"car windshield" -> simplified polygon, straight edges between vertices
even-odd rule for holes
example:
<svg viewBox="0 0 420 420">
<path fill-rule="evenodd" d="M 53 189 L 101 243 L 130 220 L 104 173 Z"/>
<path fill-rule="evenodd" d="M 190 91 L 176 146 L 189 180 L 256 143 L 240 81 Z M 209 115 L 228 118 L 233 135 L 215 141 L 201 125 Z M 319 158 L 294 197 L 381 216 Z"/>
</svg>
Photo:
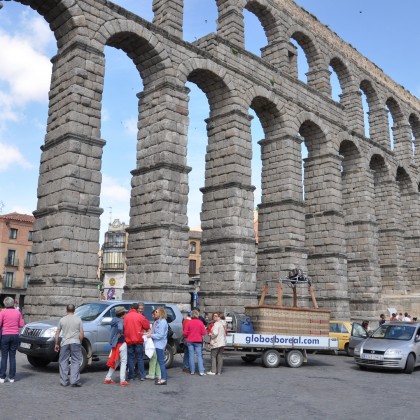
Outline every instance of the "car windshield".
<svg viewBox="0 0 420 420">
<path fill-rule="evenodd" d="M 372 338 L 398 340 L 409 341 L 412 337 L 415 331 L 415 326 L 399 325 L 382 325 L 373 333 Z"/>
<path fill-rule="evenodd" d="M 109 305 L 101 303 L 87 303 L 89 304 L 84 304 L 78 307 L 75 312 L 82 320 L 83 321 L 91 321 L 96 319 L 103 311 L 109 307 Z"/>
</svg>

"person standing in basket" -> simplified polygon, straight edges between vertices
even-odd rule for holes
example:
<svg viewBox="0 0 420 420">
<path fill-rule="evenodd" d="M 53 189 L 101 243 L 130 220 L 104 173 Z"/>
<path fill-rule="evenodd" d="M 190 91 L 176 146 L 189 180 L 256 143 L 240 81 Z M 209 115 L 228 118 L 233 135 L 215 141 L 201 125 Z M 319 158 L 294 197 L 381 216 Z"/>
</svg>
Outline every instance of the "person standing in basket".
<svg viewBox="0 0 420 420">
<path fill-rule="evenodd" d="M 55 351 L 60 352 L 59 357 L 60 385 L 64 386 L 81 387 L 82 385 L 80 381 L 80 368 L 82 361 L 82 353 L 81 346 L 84 336 L 83 327 L 81 318 L 75 315 L 75 306 L 72 304 L 68 304 L 66 308 L 67 314 L 66 316 L 60 319 L 55 336 Z M 70 382 L 69 379 L 69 359 L 71 356 L 70 375 Z M 61 343 L 59 344 L 60 332 L 63 332 Z"/>
<path fill-rule="evenodd" d="M 212 318 L 214 322 L 212 329 L 209 334 L 210 336 L 211 358 L 211 370 L 206 374 L 211 375 L 221 375 L 222 371 L 223 363 L 223 352 L 226 345 L 226 322 L 221 317 L 220 312 L 214 312 Z"/>
<path fill-rule="evenodd" d="M 202 351 L 202 344 L 203 336 L 206 335 L 206 329 L 203 323 L 199 318 L 199 313 L 197 310 L 193 310 L 191 315 L 191 319 L 185 327 L 184 331 L 184 335 L 187 343 L 189 355 L 189 360 L 190 374 L 193 375 L 195 374 L 195 366 L 194 353 L 196 353 L 199 373 L 200 377 L 206 375 L 203 362 Z"/>
<path fill-rule="evenodd" d="M 111 333 L 109 342 L 112 348 L 110 356 L 107 362 L 109 370 L 103 383 L 106 384 L 116 384 L 112 379 L 112 376 L 120 363 L 120 386 L 126 386 L 130 384 L 126 380 L 127 354 L 127 345 L 125 341 L 124 330 L 124 324 L 123 319 L 127 311 L 124 307 L 120 306 L 115 308 L 115 315 L 111 322 Z"/>
<path fill-rule="evenodd" d="M 138 311 L 140 304 L 138 303 L 133 303 L 129 312 L 124 316 L 124 333 L 127 346 L 128 360 L 128 368 L 129 372 L 128 377 L 129 381 L 134 380 L 135 376 L 135 360 L 137 360 L 137 364 L 140 381 L 144 381 L 146 376 L 144 365 L 144 341 L 143 337 L 144 333 L 150 329 L 150 322 Z"/>
<path fill-rule="evenodd" d="M 4 383 L 6 379 L 7 362 L 9 358 L 9 382 L 14 384 L 16 372 L 16 353 L 19 343 L 19 329 L 25 325 L 20 311 L 14 308 L 14 300 L 10 297 L 6 297 L 3 302 L 5 309 L 0 312 L 0 331 L 1 353 L 0 383 Z"/>
<path fill-rule="evenodd" d="M 167 385 L 167 375 L 165 366 L 164 353 L 167 343 L 168 328 L 168 324 L 166 320 L 167 316 L 165 309 L 162 307 L 158 307 L 160 308 L 155 309 L 152 315 L 155 321 L 154 322 L 152 330 L 147 333 L 147 336 L 152 338 L 155 346 L 157 358 L 160 367 L 161 373 L 161 379 L 156 380 L 155 385 Z"/>
</svg>

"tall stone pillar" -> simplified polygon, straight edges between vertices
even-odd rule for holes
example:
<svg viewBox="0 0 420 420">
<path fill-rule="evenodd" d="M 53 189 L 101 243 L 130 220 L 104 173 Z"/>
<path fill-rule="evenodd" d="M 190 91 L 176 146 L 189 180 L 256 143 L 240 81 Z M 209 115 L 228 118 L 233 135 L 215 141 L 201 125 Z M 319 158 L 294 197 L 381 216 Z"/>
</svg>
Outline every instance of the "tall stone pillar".
<svg viewBox="0 0 420 420">
<path fill-rule="evenodd" d="M 220 37 L 227 39 L 231 43 L 244 50 L 245 41 L 244 40 L 244 20 L 242 10 L 238 1 L 217 0 L 218 10 L 217 33 Z"/>
<path fill-rule="evenodd" d="M 327 68 L 318 67 L 313 69 L 306 73 L 308 86 L 309 86 L 326 95 L 331 97 L 331 84 L 330 79 L 331 75 L 331 71 Z"/>
<path fill-rule="evenodd" d="M 280 40 L 268 44 L 267 46 L 261 49 L 261 57 L 272 65 L 280 70 L 285 72 L 290 75 L 297 77 L 297 50 L 296 46 L 289 41 Z"/>
<path fill-rule="evenodd" d="M 145 86 L 144 92 L 139 95 L 139 128 L 137 154 L 137 168 L 132 171 L 132 186 L 129 235 L 127 254 L 127 284 L 123 298 L 162 302 L 172 302 L 186 306 L 190 301 L 188 281 L 188 237 L 189 233 L 187 215 L 188 187 L 188 175 L 190 168 L 186 166 L 188 114 L 188 88 L 164 80 L 152 86 Z"/>
<path fill-rule="evenodd" d="M 369 110 L 369 120 L 370 136 L 371 140 L 375 141 L 388 150 L 390 150 L 390 137 L 389 132 L 388 111 L 383 107 L 377 107 Z"/>
<path fill-rule="evenodd" d="M 33 213 L 36 219 L 34 227 L 33 242 L 34 265 L 25 302 L 25 307 L 29 320 L 60 316 L 64 313 L 64 307 L 69 303 L 80 304 L 87 300 L 98 298 L 97 277 L 100 223 L 99 218 L 102 210 L 99 206 L 101 179 L 100 174 L 102 151 L 105 142 L 98 138 L 100 121 L 100 104 L 97 93 L 102 91 L 103 54 L 89 46 L 78 41 L 59 51 L 58 55 L 52 60 L 53 64 L 47 133 L 41 156 L 40 174 L 37 193 L 38 197 L 37 210 Z"/>
<path fill-rule="evenodd" d="M 183 38 L 183 18 L 184 0 L 153 0 L 152 10 L 154 14 L 153 23 L 168 31 L 170 34 L 175 36 L 179 38 Z"/>
<path fill-rule="evenodd" d="M 398 160 L 410 164 L 413 160 L 413 155 L 411 133 L 411 128 L 410 124 L 398 123 L 392 128 L 393 132 L 394 144 L 394 151 Z"/>
<path fill-rule="evenodd" d="M 364 123 L 364 115 L 362 99 L 362 94 L 360 90 L 354 90 L 352 91 L 346 91 L 340 95 L 340 100 L 341 104 L 345 107 L 345 111 L 347 126 L 350 131 L 354 130 L 357 134 L 365 136 Z"/>
<path fill-rule="evenodd" d="M 413 293 L 420 293 L 420 213 L 420 192 L 409 192 L 403 196 L 401 206 L 404 216 L 404 238 L 406 262 L 407 266 L 408 289 Z"/>
<path fill-rule="evenodd" d="M 378 229 L 375 214 L 374 175 L 372 170 L 356 169 L 343 171 L 342 175 L 343 195 L 343 207 L 345 216 L 346 232 L 347 265 L 348 285 L 351 315 L 355 319 L 371 319 L 377 317 L 380 310 L 380 304 L 382 288 L 378 252 Z"/>
<path fill-rule="evenodd" d="M 400 193 L 396 180 L 391 178 L 386 179 L 379 179 L 375 185 L 376 191 L 376 217 L 379 224 L 379 255 L 381 272 L 382 276 L 383 294 L 406 294 L 407 290 L 407 282 L 404 249 L 403 231 L 400 214 Z"/>
<path fill-rule="evenodd" d="M 341 157 L 329 153 L 309 157 L 304 160 L 305 177 L 306 229 L 306 244 L 308 251 L 308 272 L 314 280 L 317 299 L 321 306 L 331 308 L 334 317 L 345 319 L 350 318 L 347 276 L 347 259 L 345 243 L 345 235 L 346 235 L 342 205 L 341 180 Z"/>
<path fill-rule="evenodd" d="M 257 290 L 260 294 L 264 282 L 270 282 L 266 302 L 277 303 L 277 287 L 275 282 L 280 276 L 285 277 L 290 269 L 301 268 L 306 272 L 305 229 L 305 205 L 302 198 L 301 138 L 289 135 L 284 135 L 277 138 L 266 138 L 260 142 L 263 167 L 262 176 L 262 202 L 259 206 L 258 215 L 258 249 Z"/>
<path fill-rule="evenodd" d="M 256 249 L 253 225 L 253 192 L 255 188 L 251 184 L 251 160 L 252 154 L 251 145 L 250 122 L 251 117 L 246 113 L 235 110 L 223 114 L 213 115 L 206 121 L 209 141 L 206 157 L 205 187 L 201 189 L 203 196 L 203 202 L 201 216 L 202 236 L 201 247 L 202 255 L 200 274 L 201 283 L 200 292 L 204 300 L 206 311 L 230 309 L 242 312 L 244 304 L 256 304 Z"/>
</svg>

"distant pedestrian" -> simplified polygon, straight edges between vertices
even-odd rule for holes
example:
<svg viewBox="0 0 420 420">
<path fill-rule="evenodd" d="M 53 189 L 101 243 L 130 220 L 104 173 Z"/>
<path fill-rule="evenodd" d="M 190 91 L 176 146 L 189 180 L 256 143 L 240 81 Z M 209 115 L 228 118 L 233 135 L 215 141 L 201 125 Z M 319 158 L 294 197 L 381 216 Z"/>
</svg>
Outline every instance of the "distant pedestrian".
<svg viewBox="0 0 420 420">
<path fill-rule="evenodd" d="M 198 317 L 199 320 L 203 323 L 206 328 L 207 326 L 207 322 L 205 318 L 205 317 L 200 314 L 200 309 L 198 307 L 194 307 L 193 310 L 197 311 L 199 316 Z"/>
<path fill-rule="evenodd" d="M 150 322 L 138 311 L 139 307 L 139 303 L 133 303 L 129 312 L 124 316 L 124 333 L 127 346 L 128 362 L 128 380 L 134 380 L 135 376 L 135 360 L 137 360 L 138 373 L 140 381 L 144 381 L 146 375 L 144 367 L 144 341 L 143 336 L 150 328 Z"/>
<path fill-rule="evenodd" d="M 403 320 L 405 322 L 411 322 L 411 318 L 409 314 L 406 312 L 405 312 Z"/>
<path fill-rule="evenodd" d="M 80 368 L 82 361 L 82 353 L 81 346 L 84 336 L 83 327 L 81 318 L 75 315 L 75 306 L 72 304 L 68 304 L 66 308 L 67 314 L 66 316 L 60 319 L 55 336 L 55 351 L 60 352 L 59 357 L 60 385 L 64 386 L 81 387 L 82 385 L 80 381 Z M 70 375 L 69 379 L 69 360 L 71 356 Z M 62 331 L 62 337 L 60 345 L 59 343 L 59 338 Z"/>
<path fill-rule="evenodd" d="M 392 313 L 391 318 L 390 316 L 390 321 L 398 321 L 398 318 L 396 313 Z"/>
<path fill-rule="evenodd" d="M 212 317 L 214 322 L 211 330 L 209 334 L 210 336 L 211 358 L 211 370 L 206 374 L 211 375 L 221 375 L 222 371 L 223 363 L 223 356 L 224 348 L 226 345 L 226 322 L 221 318 L 221 314 L 219 312 L 215 312 Z"/>
<path fill-rule="evenodd" d="M 127 354 L 127 345 L 125 341 L 124 330 L 124 324 L 123 319 L 127 311 L 123 306 L 117 306 L 115 309 L 115 315 L 112 319 L 111 324 L 111 330 L 109 342 L 112 348 L 110 356 L 107 362 L 109 369 L 103 384 L 116 384 L 112 379 L 113 372 L 114 373 L 120 364 L 120 386 L 126 386 L 130 384 L 126 380 Z"/>
<path fill-rule="evenodd" d="M 14 300 L 10 297 L 6 297 L 3 302 L 5 307 L 5 309 L 0 312 L 0 329 L 1 351 L 0 383 L 2 385 L 6 380 L 7 363 L 9 359 L 9 374 L 8 379 L 11 384 L 15 381 L 16 369 L 16 353 L 19 343 L 19 329 L 25 325 L 20 311 L 14 308 Z"/>
<path fill-rule="evenodd" d="M 152 331 L 147 332 L 147 336 L 152 338 L 155 346 L 157 358 L 160 367 L 161 373 L 161 379 L 155 380 L 155 385 L 167 385 L 167 374 L 166 370 L 164 357 L 164 353 L 167 343 L 168 327 L 166 310 L 162 307 L 159 307 L 153 311 L 152 315 L 155 320 L 153 324 Z"/>
<path fill-rule="evenodd" d="M 403 321 L 403 317 L 404 318 L 402 313 L 399 313 L 398 317 L 398 321 Z"/>
<path fill-rule="evenodd" d="M 370 336 L 372 332 L 369 327 L 369 321 L 365 320 L 362 323 L 362 327 L 365 331 L 368 337 L 369 336 Z"/>
<path fill-rule="evenodd" d="M 189 360 L 190 374 L 193 375 L 195 374 L 195 358 L 194 354 L 198 355 L 197 356 L 197 360 L 199 375 L 202 376 L 206 374 L 204 367 L 202 353 L 202 344 L 203 336 L 206 335 L 206 329 L 203 323 L 199 318 L 199 313 L 197 310 L 193 310 L 191 315 L 191 319 L 186 326 L 184 331 L 184 335 L 186 339 L 188 348 L 189 356 Z"/>
<path fill-rule="evenodd" d="M 384 314 L 380 314 L 379 325 L 379 326 L 383 325 L 386 321 L 385 316 Z"/>
<path fill-rule="evenodd" d="M 191 321 L 191 311 L 188 311 L 186 316 L 182 323 L 183 331 L 183 335 L 182 340 L 184 353 L 183 354 L 183 372 L 186 373 L 190 373 L 189 362 L 189 352 L 188 347 L 185 336 L 184 337 L 185 328 L 189 321 Z"/>
</svg>

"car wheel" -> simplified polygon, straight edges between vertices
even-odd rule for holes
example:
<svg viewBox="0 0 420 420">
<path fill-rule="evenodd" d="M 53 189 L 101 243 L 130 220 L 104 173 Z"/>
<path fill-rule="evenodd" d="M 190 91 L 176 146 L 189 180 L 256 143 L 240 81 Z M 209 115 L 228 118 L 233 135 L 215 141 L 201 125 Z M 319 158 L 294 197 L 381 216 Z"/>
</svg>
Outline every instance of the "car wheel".
<svg viewBox="0 0 420 420">
<path fill-rule="evenodd" d="M 174 360 L 174 354 L 173 349 L 168 343 L 165 348 L 164 355 L 165 368 L 171 368 Z"/>
<path fill-rule="evenodd" d="M 28 362 L 34 367 L 39 368 L 45 367 L 51 362 L 48 360 L 31 356 L 28 355 L 27 358 Z"/>
<path fill-rule="evenodd" d="M 251 355 L 246 355 L 241 357 L 243 361 L 247 363 L 251 363 L 255 361 L 257 358 L 257 356 Z"/>
<path fill-rule="evenodd" d="M 413 372 L 415 364 L 415 358 L 413 354 L 411 353 L 410 353 L 407 358 L 406 366 L 405 367 L 404 371 L 406 374 L 410 374 Z"/>
<path fill-rule="evenodd" d="M 280 364 L 281 357 L 280 353 L 276 350 L 273 350 L 269 349 L 271 350 L 266 350 L 263 354 L 262 359 L 263 365 L 268 368 L 275 368 L 279 366 Z"/>
<path fill-rule="evenodd" d="M 301 351 L 297 350 L 292 350 L 286 353 L 286 362 L 289 367 L 296 368 L 300 367 L 303 363 L 304 361 L 304 357 Z"/>
<path fill-rule="evenodd" d="M 351 356 L 349 349 L 349 343 L 346 343 L 344 347 L 344 351 L 346 352 L 347 356 L 351 357 L 349 356 Z"/>
<path fill-rule="evenodd" d="M 88 362 L 88 358 L 86 349 L 82 346 L 81 349 L 82 355 L 82 359 L 80 367 L 80 371 L 81 373 L 84 372 L 87 366 Z"/>
</svg>

